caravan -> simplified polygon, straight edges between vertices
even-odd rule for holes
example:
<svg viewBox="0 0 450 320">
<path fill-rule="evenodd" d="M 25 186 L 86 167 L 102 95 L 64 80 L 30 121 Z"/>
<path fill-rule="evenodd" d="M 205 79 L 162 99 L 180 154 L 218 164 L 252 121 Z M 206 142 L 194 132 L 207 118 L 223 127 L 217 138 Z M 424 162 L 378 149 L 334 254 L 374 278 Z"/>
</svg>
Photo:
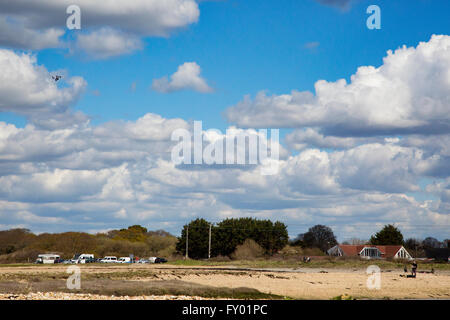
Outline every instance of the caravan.
<svg viewBox="0 0 450 320">
<path fill-rule="evenodd" d="M 37 260 L 34 262 L 37 264 L 54 264 L 58 261 L 60 260 L 60 256 L 56 254 L 39 254 Z"/>
</svg>

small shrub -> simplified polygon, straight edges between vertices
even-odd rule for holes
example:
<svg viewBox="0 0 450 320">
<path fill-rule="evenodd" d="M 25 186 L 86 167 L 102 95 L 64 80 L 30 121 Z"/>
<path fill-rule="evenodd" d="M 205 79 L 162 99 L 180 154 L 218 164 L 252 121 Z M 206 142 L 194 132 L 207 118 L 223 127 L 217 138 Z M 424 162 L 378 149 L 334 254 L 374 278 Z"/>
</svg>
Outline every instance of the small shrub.
<svg viewBox="0 0 450 320">
<path fill-rule="evenodd" d="M 37 257 L 40 252 L 38 250 L 32 249 L 22 249 L 12 253 L 1 255 L 0 256 L 0 264 L 11 263 L 31 263 L 35 261 Z"/>
<path fill-rule="evenodd" d="M 244 243 L 240 245 L 237 246 L 235 251 L 234 252 L 231 256 L 232 259 L 237 260 L 249 260 L 258 258 L 263 256 L 264 254 L 264 249 L 252 239 L 246 239 Z"/>
</svg>

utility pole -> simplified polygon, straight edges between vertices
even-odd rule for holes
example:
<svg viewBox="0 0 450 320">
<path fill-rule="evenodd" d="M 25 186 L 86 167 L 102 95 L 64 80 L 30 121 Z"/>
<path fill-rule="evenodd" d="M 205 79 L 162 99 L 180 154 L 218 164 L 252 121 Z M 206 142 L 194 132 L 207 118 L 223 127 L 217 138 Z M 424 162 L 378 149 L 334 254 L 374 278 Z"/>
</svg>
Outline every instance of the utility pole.
<svg viewBox="0 0 450 320">
<path fill-rule="evenodd" d="M 189 230 L 189 226 L 187 226 L 186 235 L 186 253 L 185 258 L 187 261 L 188 257 L 188 240 Z"/>
<path fill-rule="evenodd" d="M 211 255 L 211 234 L 212 224 L 210 224 L 209 229 L 209 244 L 208 255 L 208 259 L 210 259 Z"/>
</svg>

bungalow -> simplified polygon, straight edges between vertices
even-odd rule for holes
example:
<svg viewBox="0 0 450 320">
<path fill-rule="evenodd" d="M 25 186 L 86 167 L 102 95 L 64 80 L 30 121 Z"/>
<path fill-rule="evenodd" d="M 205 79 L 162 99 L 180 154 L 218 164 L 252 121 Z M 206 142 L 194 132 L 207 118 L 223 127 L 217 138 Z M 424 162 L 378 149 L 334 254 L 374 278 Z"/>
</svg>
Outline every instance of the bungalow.
<svg viewBox="0 0 450 320">
<path fill-rule="evenodd" d="M 399 245 L 340 245 L 336 245 L 327 251 L 328 255 L 333 256 L 337 256 L 360 257 L 370 259 L 382 258 L 403 259 L 412 259 L 412 257 L 403 246 Z"/>
</svg>

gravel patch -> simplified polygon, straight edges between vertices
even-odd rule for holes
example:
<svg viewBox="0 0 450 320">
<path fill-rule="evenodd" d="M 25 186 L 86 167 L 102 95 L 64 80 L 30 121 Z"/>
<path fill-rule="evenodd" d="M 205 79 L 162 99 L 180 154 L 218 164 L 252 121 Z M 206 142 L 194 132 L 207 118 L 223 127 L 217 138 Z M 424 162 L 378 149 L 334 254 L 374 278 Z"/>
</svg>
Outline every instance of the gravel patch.
<svg viewBox="0 0 450 320">
<path fill-rule="evenodd" d="M 196 296 L 174 295 L 161 295 L 139 296 L 114 296 L 90 294 L 77 294 L 73 293 L 51 292 L 35 292 L 37 293 L 21 294 L 0 294 L 0 300 L 212 300 L 205 298 Z"/>
</svg>

